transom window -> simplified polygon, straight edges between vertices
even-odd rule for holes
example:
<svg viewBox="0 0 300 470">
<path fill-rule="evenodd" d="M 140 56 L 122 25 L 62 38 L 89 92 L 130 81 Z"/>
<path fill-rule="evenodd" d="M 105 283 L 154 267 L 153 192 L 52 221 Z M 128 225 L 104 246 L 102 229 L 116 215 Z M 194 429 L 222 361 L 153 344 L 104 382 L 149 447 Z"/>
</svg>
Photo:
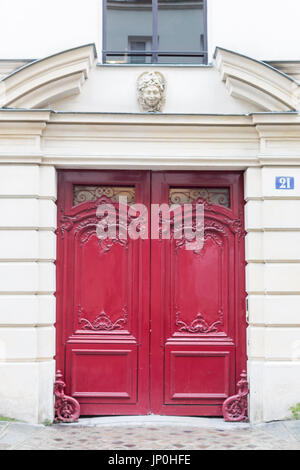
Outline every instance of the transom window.
<svg viewBox="0 0 300 470">
<path fill-rule="evenodd" d="M 206 0 L 103 0 L 103 63 L 125 64 L 132 63 L 138 64 L 157 63 L 207 64 L 207 53 Z"/>
</svg>

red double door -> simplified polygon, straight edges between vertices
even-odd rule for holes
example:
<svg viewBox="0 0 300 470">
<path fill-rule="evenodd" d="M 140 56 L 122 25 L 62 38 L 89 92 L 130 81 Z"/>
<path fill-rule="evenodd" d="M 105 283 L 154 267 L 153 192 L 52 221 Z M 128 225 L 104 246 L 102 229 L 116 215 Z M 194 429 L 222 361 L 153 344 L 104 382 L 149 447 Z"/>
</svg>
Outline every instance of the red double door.
<svg viewBox="0 0 300 470">
<path fill-rule="evenodd" d="M 221 415 L 222 404 L 227 397 L 236 393 L 236 382 L 246 364 L 245 345 L 244 237 L 243 224 L 243 189 L 241 173 L 205 172 L 95 171 L 66 171 L 59 172 L 57 281 L 57 368 L 62 370 L 67 385 L 66 392 L 80 403 L 82 415 L 162 414 L 173 415 Z M 194 204 L 204 203 L 204 247 L 200 250 L 186 250 L 183 241 L 175 238 L 171 228 L 171 239 L 151 239 L 151 204 Z M 148 220 L 140 224 L 149 236 L 143 239 L 117 238 L 100 240 L 95 230 L 100 217 L 96 213 L 98 205 L 112 203 L 120 219 L 118 199 L 120 195 L 127 197 L 128 205 L 144 204 L 148 211 Z"/>
</svg>

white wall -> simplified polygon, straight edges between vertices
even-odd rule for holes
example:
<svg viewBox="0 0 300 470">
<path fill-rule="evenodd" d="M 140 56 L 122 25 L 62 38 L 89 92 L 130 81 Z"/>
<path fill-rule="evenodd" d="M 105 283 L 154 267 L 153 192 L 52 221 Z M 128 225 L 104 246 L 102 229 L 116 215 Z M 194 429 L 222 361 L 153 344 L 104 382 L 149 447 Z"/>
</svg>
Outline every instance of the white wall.
<svg viewBox="0 0 300 470">
<path fill-rule="evenodd" d="M 226 48 L 251 56 L 257 59 L 267 60 L 284 59 L 300 59 L 300 52 L 299 48 L 300 32 L 299 24 L 300 14 L 300 2 L 295 0 L 245 0 L 208 0 L 209 18 L 208 28 L 209 30 L 209 49 L 211 54 L 217 45 Z"/>
<path fill-rule="evenodd" d="M 209 114 L 220 113 L 243 113 L 259 111 L 263 111 L 263 107 L 237 99 L 230 96 L 215 67 L 196 68 L 190 67 L 181 68 L 179 73 L 178 68 L 165 66 L 163 67 L 155 66 L 155 70 L 160 72 L 164 75 L 166 82 L 166 101 L 162 111 L 166 113 L 205 113 Z M 97 66 L 91 70 L 88 80 L 83 86 L 80 94 L 60 100 L 56 103 L 49 103 L 49 107 L 58 111 L 121 112 L 139 112 L 140 110 L 137 98 L 136 86 L 138 78 L 142 73 L 149 70 L 147 67 L 135 67 L 122 65 L 113 67 Z"/>
<path fill-rule="evenodd" d="M 0 59 L 31 58 L 39 58 L 70 48 L 92 42 L 96 44 L 97 49 L 101 51 L 101 29 L 102 17 L 101 0 L 0 0 Z"/>
<path fill-rule="evenodd" d="M 0 58 L 39 58 L 78 45 L 95 41 L 100 56 L 101 46 L 102 0 L 0 0 Z M 210 58 L 217 45 L 237 51 L 255 58 L 268 60 L 283 59 L 300 59 L 299 43 L 300 39 L 299 19 L 300 15 L 300 2 L 296 0 L 251 0 L 208 0 L 209 17 L 208 22 Z"/>
</svg>

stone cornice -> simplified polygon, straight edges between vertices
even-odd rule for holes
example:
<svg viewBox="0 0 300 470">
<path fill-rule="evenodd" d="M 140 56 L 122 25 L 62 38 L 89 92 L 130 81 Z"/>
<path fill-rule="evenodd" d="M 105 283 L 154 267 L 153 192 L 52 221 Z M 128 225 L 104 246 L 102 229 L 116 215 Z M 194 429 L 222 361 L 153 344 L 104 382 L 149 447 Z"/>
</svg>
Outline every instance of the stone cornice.
<svg viewBox="0 0 300 470">
<path fill-rule="evenodd" d="M 95 48 L 93 44 L 89 44 L 53 55 L 40 60 L 34 61 L 22 67 L 0 80 L 0 107 L 27 108 L 32 108 L 45 106 L 51 101 L 55 99 L 60 99 L 79 92 L 83 81 L 87 78 L 89 70 L 95 58 Z"/>
<path fill-rule="evenodd" d="M 0 109 L 0 123 L 9 122 L 37 122 L 37 121 L 45 123 L 49 121 L 51 116 L 51 110 L 44 109 L 40 110 L 16 109 Z"/>
<path fill-rule="evenodd" d="M 58 167 L 91 168 L 151 168 L 188 169 L 205 168 L 242 169 L 250 166 L 273 165 L 300 165 L 300 116 L 296 113 L 258 113 L 246 115 L 183 115 L 147 114 L 58 113 L 48 110 L 21 110 L 1 109 L 0 114 L 0 162 L 12 162 L 52 164 Z"/>
<path fill-rule="evenodd" d="M 263 110 L 272 111 L 280 111 L 295 110 L 299 108 L 299 104 L 300 88 L 298 82 L 291 77 L 269 65 L 265 63 L 225 49 L 217 47 L 215 54 L 216 64 L 222 79 L 226 84 L 228 90 L 231 95 L 251 102 L 260 105 Z"/>
<path fill-rule="evenodd" d="M 25 109 L 33 109 L 50 107 L 52 103 L 71 95 L 79 93 L 92 65 L 96 61 L 95 47 L 92 43 L 67 50 L 39 60 L 32 61 L 20 67 L 0 80 L 0 107 L 4 108 Z M 264 111 L 279 112 L 293 111 L 299 108 L 300 96 L 300 84 L 293 78 L 268 64 L 222 48 L 216 47 L 215 64 L 218 69 L 230 95 L 254 104 Z"/>
<path fill-rule="evenodd" d="M 286 60 L 282 60 L 284 61 L 267 61 L 268 64 L 277 69 L 290 76 L 299 82 L 300 78 L 300 61 Z"/>
</svg>

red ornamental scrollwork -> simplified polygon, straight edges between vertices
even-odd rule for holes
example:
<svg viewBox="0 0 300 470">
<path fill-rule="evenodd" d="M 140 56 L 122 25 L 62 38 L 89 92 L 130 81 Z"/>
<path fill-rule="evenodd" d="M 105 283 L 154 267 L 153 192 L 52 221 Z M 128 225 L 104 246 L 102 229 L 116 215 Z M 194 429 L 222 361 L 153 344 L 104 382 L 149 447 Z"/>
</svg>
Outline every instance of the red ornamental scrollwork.
<svg viewBox="0 0 300 470">
<path fill-rule="evenodd" d="M 223 244 L 222 237 L 228 237 L 228 231 L 226 227 L 240 238 L 245 235 L 242 224 L 241 217 L 237 218 L 231 218 L 222 213 L 223 208 L 219 206 L 210 203 L 202 198 L 198 198 L 193 202 L 191 211 L 187 214 L 190 218 L 190 232 L 194 234 L 198 231 L 198 235 L 202 229 L 203 233 L 204 242 L 209 238 L 213 238 L 216 243 L 221 247 Z M 185 231 L 181 225 L 184 213 L 182 207 L 178 206 L 171 217 L 164 220 L 160 212 L 159 222 L 160 226 L 159 233 L 160 240 L 167 239 L 170 233 L 171 239 L 175 239 L 175 249 L 186 247 L 186 244 L 195 240 L 191 240 L 185 236 Z M 204 223 L 200 220 L 196 221 L 196 207 L 200 204 L 204 206 L 205 216 Z M 203 254 L 203 246 L 200 247 L 202 248 L 193 250 L 194 254 Z M 222 220 L 212 220 L 216 214 Z"/>
<path fill-rule="evenodd" d="M 102 195 L 99 199 L 90 201 L 88 210 L 92 212 L 87 215 L 83 209 L 75 215 L 67 216 L 61 213 L 60 224 L 56 232 L 63 240 L 65 233 L 74 230 L 74 234 L 79 236 L 80 244 L 83 245 L 88 241 L 91 236 L 96 235 L 98 239 L 100 250 L 104 253 L 109 252 L 112 247 L 117 244 L 127 249 L 129 244 L 128 238 L 137 239 L 139 238 L 143 240 L 148 238 L 148 211 L 143 207 L 131 206 L 127 204 L 113 202 L 109 197 Z M 109 205 L 108 212 L 104 209 L 104 214 L 95 215 L 93 212 L 103 205 Z"/>
<path fill-rule="evenodd" d="M 194 320 L 188 325 L 183 321 L 179 319 L 181 313 L 180 311 L 176 312 L 176 326 L 179 327 L 179 333 L 184 331 L 190 333 L 205 333 L 205 334 L 209 333 L 218 332 L 219 330 L 218 326 L 223 324 L 223 313 L 221 309 L 218 313 L 219 317 L 219 320 L 214 322 L 210 325 L 206 321 L 201 313 L 199 312 Z"/>
<path fill-rule="evenodd" d="M 78 421 L 80 414 L 80 406 L 78 402 L 73 398 L 69 396 L 65 395 L 64 391 L 66 386 L 65 382 L 64 382 L 62 373 L 58 370 L 56 374 L 56 379 L 54 384 L 55 406 L 55 422 L 62 422 L 69 423 Z"/>
<path fill-rule="evenodd" d="M 56 230 L 56 234 L 60 233 L 62 238 L 64 238 L 64 234 L 72 229 L 73 225 L 73 222 L 71 218 L 66 216 L 63 216 L 60 220 L 60 225 Z"/>
<path fill-rule="evenodd" d="M 247 379 L 247 375 L 246 371 L 243 371 L 237 384 L 238 393 L 226 399 L 223 404 L 222 409 L 223 416 L 225 421 L 236 422 L 244 421 L 248 421 L 248 401 L 247 397 L 249 393 L 249 388 Z"/>
<path fill-rule="evenodd" d="M 123 307 L 123 317 L 113 322 L 107 314 L 103 310 L 91 323 L 88 319 L 81 317 L 84 313 L 81 307 L 79 307 L 79 322 L 84 330 L 93 330 L 95 331 L 106 330 L 110 331 L 118 329 L 123 329 L 124 325 L 126 325 L 128 316 L 127 309 Z"/>
</svg>

